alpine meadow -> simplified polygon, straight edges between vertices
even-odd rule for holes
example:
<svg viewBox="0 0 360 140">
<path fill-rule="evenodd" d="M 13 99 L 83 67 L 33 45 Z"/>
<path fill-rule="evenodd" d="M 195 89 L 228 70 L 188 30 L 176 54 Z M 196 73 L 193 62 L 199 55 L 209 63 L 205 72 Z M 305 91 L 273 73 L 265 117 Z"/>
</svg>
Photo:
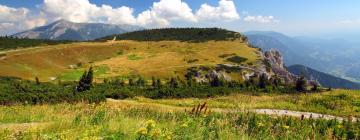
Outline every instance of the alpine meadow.
<svg viewBox="0 0 360 140">
<path fill-rule="evenodd" d="M 274 1 L 216 0 L 151 0 L 146 2 L 137 0 L 109 1 L 87 0 L 40 0 L 36 1 L 2 0 L 0 7 L 0 139 L 9 140 L 123 140 L 197 140 L 282 139 L 286 140 L 299 139 L 339 139 L 360 140 L 360 83 L 359 62 L 360 44 L 357 36 L 360 30 L 357 16 L 359 2 L 324 0 L 315 2 L 310 0 L 285 2 Z M 301 14 L 299 8 L 305 10 Z"/>
</svg>

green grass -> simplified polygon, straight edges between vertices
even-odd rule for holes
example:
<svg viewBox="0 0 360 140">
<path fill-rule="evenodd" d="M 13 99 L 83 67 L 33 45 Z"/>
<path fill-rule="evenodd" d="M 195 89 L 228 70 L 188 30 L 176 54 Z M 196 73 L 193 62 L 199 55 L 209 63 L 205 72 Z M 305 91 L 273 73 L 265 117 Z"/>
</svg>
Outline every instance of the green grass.
<svg viewBox="0 0 360 140">
<path fill-rule="evenodd" d="M 131 54 L 133 55 L 128 55 L 128 59 L 131 60 L 138 60 L 143 59 L 143 58 L 136 55 L 137 54 Z"/>
<path fill-rule="evenodd" d="M 83 68 L 79 69 L 72 70 L 69 72 L 65 73 L 58 77 L 60 78 L 57 79 L 64 81 L 74 81 L 79 80 L 82 75 L 86 69 Z M 101 77 L 101 75 L 106 74 L 107 71 L 109 71 L 109 67 L 105 65 L 102 65 L 94 67 L 94 76 Z"/>
<path fill-rule="evenodd" d="M 207 99 L 187 98 L 189 99 L 169 99 L 153 100 L 145 98 L 136 98 L 136 101 L 142 103 L 157 103 L 167 105 L 182 107 L 191 107 L 195 104 L 203 102 L 208 102 L 210 107 L 217 108 L 230 108 L 234 109 L 238 108 L 251 109 L 282 109 L 298 111 L 313 112 L 333 115 L 347 117 L 350 115 L 355 116 L 360 118 L 360 91 L 356 90 L 333 90 L 333 91 L 315 94 L 275 94 L 251 93 L 234 93 L 233 95 Z"/>
<path fill-rule="evenodd" d="M 27 105 L 9 106 L 0 106 L 0 137 L 6 139 L 161 139 L 227 139 L 231 140 L 244 139 L 350 139 L 360 138 L 360 124 L 334 121 L 316 120 L 300 120 L 299 118 L 285 117 L 273 117 L 244 112 L 233 113 L 219 112 L 215 111 L 214 104 L 216 102 L 220 102 L 219 99 L 208 99 L 215 102 L 209 102 L 207 111 L 191 112 L 175 106 L 159 104 L 154 101 L 144 103 L 140 103 L 139 100 L 125 100 L 121 101 L 113 100 L 109 100 L 105 103 L 95 104 L 78 103 L 76 104 L 35 105 L 31 106 Z M 189 106 L 197 106 L 197 102 L 189 104 Z"/>
<path fill-rule="evenodd" d="M 248 47 L 247 44 L 238 40 L 232 41 L 209 41 L 194 43 L 196 42 L 166 41 L 137 41 L 121 40 L 123 41 L 105 42 L 82 42 L 39 47 L 30 49 L 22 49 L 6 52 L 6 59 L 0 59 L 0 64 L 2 67 L 0 70 L 0 76 L 11 76 L 31 80 L 37 77 L 42 81 L 51 81 L 52 77 L 60 77 L 61 80 L 76 80 L 81 76 L 82 72 L 77 70 L 69 70 L 69 65 L 75 65 L 79 63 L 83 64 L 83 67 L 108 65 L 109 71 L 105 74 L 100 75 L 99 79 L 115 77 L 119 76 L 126 77 L 133 75 L 138 75 L 147 78 L 156 77 L 161 78 L 178 77 L 183 77 L 186 73 L 188 68 L 196 66 L 208 66 L 213 67 L 219 64 L 225 63 L 225 58 L 218 57 L 221 55 L 236 53 L 236 55 L 247 59 L 245 63 L 251 62 L 255 64 L 259 61 L 259 56 L 257 53 L 257 49 Z M 19 66 L 26 66 L 26 68 L 19 68 Z"/>
</svg>

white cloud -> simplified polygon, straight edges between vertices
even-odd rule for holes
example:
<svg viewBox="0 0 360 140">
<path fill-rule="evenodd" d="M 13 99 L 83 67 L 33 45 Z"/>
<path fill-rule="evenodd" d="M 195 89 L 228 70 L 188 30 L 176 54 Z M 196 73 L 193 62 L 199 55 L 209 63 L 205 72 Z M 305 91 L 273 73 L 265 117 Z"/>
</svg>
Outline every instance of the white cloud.
<svg viewBox="0 0 360 140">
<path fill-rule="evenodd" d="M 236 20 L 240 18 L 239 14 L 237 12 L 236 7 L 233 1 L 229 0 L 220 0 L 219 3 L 220 4 L 216 7 L 211 6 L 207 4 L 202 4 L 200 8 L 197 12 L 196 15 L 199 20 L 208 20 L 212 21 L 217 20 L 225 20 L 227 21 Z"/>
<path fill-rule="evenodd" d="M 244 20 L 244 21 L 249 22 L 253 22 L 265 24 L 270 23 L 276 23 L 280 21 L 278 20 L 277 20 L 272 16 L 260 16 L 262 15 L 256 16 L 251 16 L 249 15 L 245 17 Z"/>
<path fill-rule="evenodd" d="M 53 20 L 63 19 L 68 20 L 74 22 L 100 22 L 116 24 L 135 24 L 136 20 L 133 15 L 133 9 L 128 7 L 124 6 L 117 8 L 112 7 L 107 5 L 103 5 L 100 7 L 94 4 L 92 4 L 87 0 L 45 0 L 41 7 L 41 11 L 46 15 L 48 19 Z"/>
<path fill-rule="evenodd" d="M 0 34 L 4 34 L 13 33 L 19 31 L 24 30 L 38 26 L 44 25 L 46 23 L 37 16 L 33 15 L 31 15 L 30 11 L 26 8 L 14 8 L 3 5 L 0 5 L 0 28 L 1 30 Z"/>
<path fill-rule="evenodd" d="M 85 22 L 119 24 L 126 24 L 153 27 L 158 27 L 169 26 L 174 22 L 188 22 L 195 23 L 199 22 L 218 21 L 225 22 L 239 19 L 240 17 L 232 0 L 220 0 L 217 7 L 206 4 L 202 4 L 200 8 L 194 12 L 187 3 L 181 0 L 160 0 L 156 2 L 148 9 L 139 13 L 138 15 L 134 15 L 134 9 L 124 6 L 118 7 L 114 7 L 107 5 L 99 5 L 93 4 L 88 0 L 43 0 L 43 3 L 38 6 L 35 10 L 31 11 L 26 8 L 13 8 L 0 4 L 0 34 L 12 32 L 13 33 L 49 23 L 59 19 L 63 19 L 75 22 Z"/>
<path fill-rule="evenodd" d="M 197 22 L 197 20 L 193 13 L 192 14 L 192 9 L 186 4 L 188 3 L 183 2 L 180 0 L 161 0 L 158 2 L 154 2 L 153 5 L 150 10 L 147 10 L 139 14 L 137 18 L 138 23 L 141 25 L 153 25 L 168 26 L 170 23 L 170 21 L 181 20 L 191 22 Z"/>
</svg>

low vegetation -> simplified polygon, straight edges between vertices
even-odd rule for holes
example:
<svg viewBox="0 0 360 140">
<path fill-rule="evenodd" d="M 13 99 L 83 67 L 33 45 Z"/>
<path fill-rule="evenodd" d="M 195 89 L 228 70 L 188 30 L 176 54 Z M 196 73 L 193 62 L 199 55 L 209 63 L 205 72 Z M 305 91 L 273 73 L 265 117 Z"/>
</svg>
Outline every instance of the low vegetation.
<svg viewBox="0 0 360 140">
<path fill-rule="evenodd" d="M 52 45 L 61 44 L 70 43 L 74 41 L 56 41 L 52 40 L 34 39 L 28 39 L 24 38 L 20 39 L 21 38 L 7 37 L 0 37 L 0 50 L 8 50 L 12 49 L 25 48 L 39 46 Z"/>
<path fill-rule="evenodd" d="M 360 122 L 353 122 L 332 120 L 312 119 L 307 119 L 288 117 L 273 117 L 266 115 L 260 115 L 245 111 L 235 112 L 217 111 L 213 108 L 209 107 L 202 109 L 202 111 L 192 111 L 191 108 L 186 111 L 182 108 L 151 103 L 140 104 L 131 100 L 118 101 L 109 99 L 106 103 L 94 104 L 81 103 L 73 104 L 69 104 L 65 103 L 53 105 L 15 106 L 7 107 L 0 106 L 0 137 L 7 139 L 235 139 L 341 139 L 359 139 L 360 129 Z"/>
<path fill-rule="evenodd" d="M 170 40 L 195 42 L 216 41 L 235 40 L 242 38 L 242 37 L 239 33 L 218 28 L 169 28 L 165 29 L 149 29 L 145 30 L 126 33 L 118 35 L 116 35 L 116 39 L 119 40 L 125 40 L 146 41 L 163 41 L 165 40 L 172 41 Z M 115 37 L 114 36 L 109 36 L 99 40 L 111 40 Z"/>
</svg>

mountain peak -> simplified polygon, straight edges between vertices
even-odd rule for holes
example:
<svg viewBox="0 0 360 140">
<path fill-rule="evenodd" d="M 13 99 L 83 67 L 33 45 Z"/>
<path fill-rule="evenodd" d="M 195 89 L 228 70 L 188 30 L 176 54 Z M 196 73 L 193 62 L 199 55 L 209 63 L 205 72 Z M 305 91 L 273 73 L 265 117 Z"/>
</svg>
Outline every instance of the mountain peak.
<svg viewBox="0 0 360 140">
<path fill-rule="evenodd" d="M 64 19 L 60 19 L 54 22 L 52 23 L 68 23 L 72 22 Z"/>
<path fill-rule="evenodd" d="M 116 34 L 120 34 L 124 33 L 144 29 L 138 26 L 124 25 L 115 25 L 99 23 L 76 23 L 62 19 L 61 19 L 56 21 L 45 26 L 38 27 L 33 29 L 15 34 L 13 36 L 20 38 L 44 39 L 59 40 L 78 40 L 76 41 L 92 40 L 110 35 Z"/>
</svg>

